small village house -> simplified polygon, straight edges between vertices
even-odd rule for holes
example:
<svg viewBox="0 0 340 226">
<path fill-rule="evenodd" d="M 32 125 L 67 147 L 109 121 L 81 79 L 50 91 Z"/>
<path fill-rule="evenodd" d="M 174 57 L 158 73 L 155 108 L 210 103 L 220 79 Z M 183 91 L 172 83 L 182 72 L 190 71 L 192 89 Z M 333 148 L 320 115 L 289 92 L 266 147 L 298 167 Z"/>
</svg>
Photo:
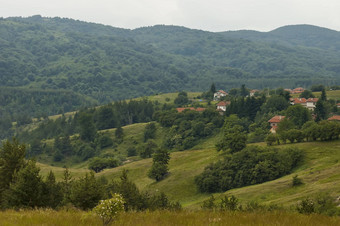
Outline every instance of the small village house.
<svg viewBox="0 0 340 226">
<path fill-rule="evenodd" d="M 222 90 L 220 90 L 215 93 L 214 94 L 214 98 L 215 102 L 217 100 L 219 100 L 223 97 L 227 96 L 228 94 L 228 93 Z"/>
<path fill-rule="evenodd" d="M 291 94 L 298 94 L 303 92 L 304 90 L 304 88 L 300 87 L 296 88 L 291 91 Z"/>
<path fill-rule="evenodd" d="M 292 106 L 293 105 L 299 104 L 309 109 L 310 110 L 314 110 L 314 109 L 316 106 L 316 104 L 319 99 L 317 98 L 307 98 L 309 99 L 303 98 L 290 98 L 290 102 Z"/>
<path fill-rule="evenodd" d="M 273 133 L 276 133 L 276 131 L 280 122 L 285 118 L 285 116 L 277 115 L 275 116 L 268 121 L 270 123 L 271 129 L 270 131 Z"/>
<path fill-rule="evenodd" d="M 217 106 L 217 110 L 220 111 L 221 111 L 225 112 L 227 107 L 230 103 L 230 101 L 223 101 L 219 102 L 216 106 Z"/>
<path fill-rule="evenodd" d="M 256 89 L 252 89 L 254 90 L 251 90 L 249 94 L 250 96 L 251 97 L 255 95 L 255 94 L 259 92 L 260 91 Z"/>
</svg>

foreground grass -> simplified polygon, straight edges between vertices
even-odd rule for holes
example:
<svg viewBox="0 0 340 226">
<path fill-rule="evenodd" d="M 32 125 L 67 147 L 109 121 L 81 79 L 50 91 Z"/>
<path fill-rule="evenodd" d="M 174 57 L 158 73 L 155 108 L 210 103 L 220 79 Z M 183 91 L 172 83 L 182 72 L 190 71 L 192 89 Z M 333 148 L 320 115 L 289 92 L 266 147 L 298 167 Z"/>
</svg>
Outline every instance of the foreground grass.
<svg viewBox="0 0 340 226">
<path fill-rule="evenodd" d="M 287 225 L 291 226 L 298 225 L 325 225 L 329 226 L 336 225 L 340 225 L 340 217 L 330 217 L 319 215 L 303 215 L 296 213 L 292 213 L 280 211 L 276 212 L 222 212 L 200 211 L 182 211 L 178 212 L 160 211 L 154 212 L 133 212 L 123 213 L 113 225 L 118 225 L 135 226 L 139 225 L 147 226 L 160 225 L 164 226 L 171 225 L 192 225 L 194 226 L 207 225 Z M 0 213 L 0 225 L 6 226 L 17 225 L 68 225 L 85 225 L 89 226 L 94 225 L 101 225 L 100 217 L 81 211 L 73 211 L 69 212 L 65 211 L 41 210 L 20 211 L 8 210 Z"/>
</svg>

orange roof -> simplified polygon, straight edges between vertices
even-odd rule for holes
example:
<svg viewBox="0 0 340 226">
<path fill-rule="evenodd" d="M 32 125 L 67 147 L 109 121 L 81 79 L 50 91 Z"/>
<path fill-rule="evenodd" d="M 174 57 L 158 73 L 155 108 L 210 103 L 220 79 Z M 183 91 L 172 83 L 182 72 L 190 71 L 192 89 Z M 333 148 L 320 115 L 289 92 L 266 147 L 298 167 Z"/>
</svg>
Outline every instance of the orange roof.
<svg viewBox="0 0 340 226">
<path fill-rule="evenodd" d="M 226 92 L 222 90 L 217 91 L 223 94 L 226 94 L 227 96 L 227 92 Z"/>
<path fill-rule="evenodd" d="M 328 119 L 329 121 L 333 120 L 340 121 L 340 115 L 335 115 L 329 118 Z"/>
<path fill-rule="evenodd" d="M 306 102 L 315 102 L 315 103 L 320 99 L 316 98 L 308 98 Z"/>
<path fill-rule="evenodd" d="M 222 101 L 218 103 L 217 106 L 226 106 L 230 104 L 230 101 Z"/>
<path fill-rule="evenodd" d="M 286 116 L 277 115 L 275 116 L 268 121 L 270 123 L 278 123 L 282 121 L 285 117 Z"/>
<path fill-rule="evenodd" d="M 300 104 L 305 103 L 308 101 L 304 98 L 290 98 L 290 101 L 294 103 L 295 104 Z"/>
</svg>

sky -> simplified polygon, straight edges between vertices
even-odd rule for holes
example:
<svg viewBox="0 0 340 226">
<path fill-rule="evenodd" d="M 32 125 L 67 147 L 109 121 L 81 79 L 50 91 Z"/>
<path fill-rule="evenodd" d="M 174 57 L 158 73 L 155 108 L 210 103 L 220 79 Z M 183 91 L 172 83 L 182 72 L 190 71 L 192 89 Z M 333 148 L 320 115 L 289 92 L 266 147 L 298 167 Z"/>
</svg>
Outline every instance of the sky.
<svg viewBox="0 0 340 226">
<path fill-rule="evenodd" d="M 131 29 L 159 24 L 184 26 L 190 28 L 216 32 L 218 31 L 239 30 L 247 29 L 248 30 L 269 31 L 285 25 L 308 24 L 329 28 L 335 30 L 340 31 L 340 0 L 52 0 L 0 0 L 0 17 L 7 18 L 5 17 L 19 16 L 26 17 L 34 15 L 40 15 L 46 17 L 58 17 L 67 18 Z"/>
</svg>

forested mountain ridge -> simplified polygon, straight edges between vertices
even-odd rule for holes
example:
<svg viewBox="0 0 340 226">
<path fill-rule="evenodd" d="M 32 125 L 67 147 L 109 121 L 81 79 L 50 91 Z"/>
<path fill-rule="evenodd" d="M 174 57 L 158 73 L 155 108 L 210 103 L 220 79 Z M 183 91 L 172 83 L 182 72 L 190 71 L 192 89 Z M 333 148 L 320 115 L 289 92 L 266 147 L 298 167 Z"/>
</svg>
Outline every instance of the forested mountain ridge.
<svg viewBox="0 0 340 226">
<path fill-rule="evenodd" d="M 266 42 L 261 38 L 257 39 L 251 38 L 247 35 L 242 39 L 238 36 L 232 36 L 230 32 L 218 33 L 189 29 L 184 27 L 159 25 L 131 30 L 60 18 L 45 18 L 38 15 L 27 18 L 0 18 L 0 87 L 7 87 L 40 90 L 70 90 L 84 99 L 89 98 L 96 100 L 99 104 L 121 99 L 125 99 L 162 92 L 172 92 L 180 90 L 195 91 L 203 91 L 214 81 L 219 88 L 228 89 L 245 84 L 251 88 L 276 87 L 280 86 L 291 88 L 298 86 L 308 87 L 313 84 L 323 83 L 327 85 L 338 84 L 340 80 L 340 61 L 338 49 L 339 37 L 338 32 L 320 28 L 322 32 L 314 32 L 319 43 L 300 41 L 311 37 L 308 32 L 301 32 L 299 27 L 284 27 L 267 33 L 278 38 L 281 42 Z M 48 114 L 60 112 L 61 106 L 55 107 L 58 111 L 43 111 L 44 105 L 31 105 L 40 108 L 36 112 Z M 2 112 L 8 111 L 7 100 L 1 103 Z M 295 39 L 291 38 L 294 32 L 301 34 Z M 75 110 L 79 104 L 75 104 L 72 109 L 67 106 L 67 110 Z M 36 113 L 24 112 L 35 117 Z"/>
<path fill-rule="evenodd" d="M 310 25 L 288 25 L 276 29 L 269 32 L 261 32 L 249 30 L 231 31 L 221 32 L 224 36 L 232 38 L 238 38 L 255 41 L 270 42 L 275 43 L 279 43 L 287 45 L 298 46 L 312 47 L 329 50 L 335 51 L 340 53 L 340 32 L 333 30 L 321 27 Z"/>
</svg>

